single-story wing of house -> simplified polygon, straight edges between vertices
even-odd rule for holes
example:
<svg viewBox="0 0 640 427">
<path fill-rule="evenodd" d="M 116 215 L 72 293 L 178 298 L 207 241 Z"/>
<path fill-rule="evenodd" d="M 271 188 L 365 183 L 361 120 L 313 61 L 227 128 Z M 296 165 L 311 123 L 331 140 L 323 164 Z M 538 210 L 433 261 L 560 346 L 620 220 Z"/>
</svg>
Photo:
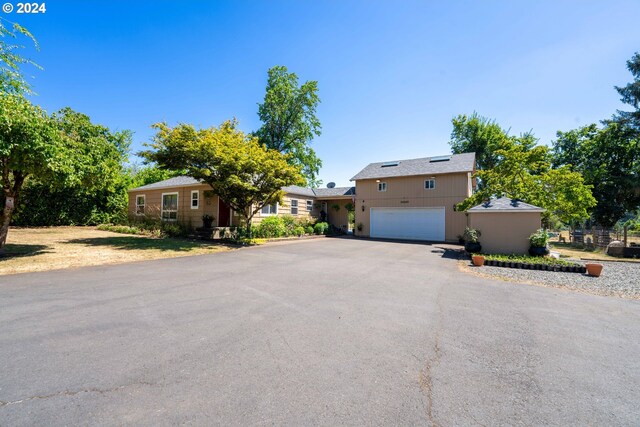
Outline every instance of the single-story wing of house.
<svg viewBox="0 0 640 427">
<path fill-rule="evenodd" d="M 213 192 L 210 186 L 187 176 L 180 176 L 129 190 L 129 218 L 134 219 L 150 218 L 178 222 L 194 228 L 203 227 L 203 215 L 213 216 L 213 227 L 227 227 L 240 225 L 240 217 L 219 197 Z M 252 223 L 257 224 L 264 218 L 275 215 L 289 215 L 302 219 L 325 219 L 336 227 L 348 231 L 348 210 L 354 203 L 355 187 L 313 188 L 294 186 L 283 187 L 284 194 L 284 204 L 265 205 L 254 217 Z"/>
</svg>

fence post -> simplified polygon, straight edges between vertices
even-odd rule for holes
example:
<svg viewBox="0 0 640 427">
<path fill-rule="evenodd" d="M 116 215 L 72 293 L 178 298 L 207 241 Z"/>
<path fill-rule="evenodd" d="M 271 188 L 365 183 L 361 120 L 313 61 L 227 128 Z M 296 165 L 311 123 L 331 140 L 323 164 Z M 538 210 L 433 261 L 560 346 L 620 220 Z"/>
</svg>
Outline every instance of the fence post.
<svg viewBox="0 0 640 427">
<path fill-rule="evenodd" d="M 624 244 L 625 247 L 627 247 L 628 228 L 628 227 L 629 226 L 625 224 L 623 228 Z"/>
</svg>

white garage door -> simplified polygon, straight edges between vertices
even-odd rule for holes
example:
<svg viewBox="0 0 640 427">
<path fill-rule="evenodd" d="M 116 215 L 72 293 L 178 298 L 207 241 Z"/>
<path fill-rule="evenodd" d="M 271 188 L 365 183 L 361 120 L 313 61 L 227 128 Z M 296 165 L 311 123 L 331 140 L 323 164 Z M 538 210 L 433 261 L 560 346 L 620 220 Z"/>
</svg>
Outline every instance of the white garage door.
<svg viewBox="0 0 640 427">
<path fill-rule="evenodd" d="M 415 240 L 445 241 L 445 210 L 443 206 L 436 208 L 371 208 L 370 217 L 371 230 L 370 235 L 375 238 L 389 238 Z"/>
</svg>

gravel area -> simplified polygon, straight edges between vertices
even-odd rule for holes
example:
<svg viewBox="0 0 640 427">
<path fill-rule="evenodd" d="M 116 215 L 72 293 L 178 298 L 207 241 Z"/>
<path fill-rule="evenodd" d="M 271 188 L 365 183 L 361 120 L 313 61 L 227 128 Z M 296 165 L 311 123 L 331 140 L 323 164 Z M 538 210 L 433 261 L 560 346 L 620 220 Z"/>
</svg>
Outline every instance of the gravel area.
<svg viewBox="0 0 640 427">
<path fill-rule="evenodd" d="M 486 266 L 480 267 L 469 266 L 469 262 L 465 261 L 469 272 L 488 277 L 494 277 L 512 281 L 539 284 L 547 286 L 566 288 L 601 295 L 611 296 L 611 295 L 635 299 L 640 299 L 640 263 L 616 262 L 600 262 L 604 267 L 600 277 L 594 277 L 578 273 L 556 272 Z M 585 260 L 575 261 L 584 265 Z"/>
</svg>

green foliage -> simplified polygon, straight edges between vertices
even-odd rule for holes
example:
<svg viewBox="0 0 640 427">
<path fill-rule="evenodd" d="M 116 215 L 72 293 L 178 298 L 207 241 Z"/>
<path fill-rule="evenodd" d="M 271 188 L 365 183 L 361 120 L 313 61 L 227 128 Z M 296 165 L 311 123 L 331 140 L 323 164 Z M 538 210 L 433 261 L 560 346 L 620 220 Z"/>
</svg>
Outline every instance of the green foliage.
<svg viewBox="0 0 640 427">
<path fill-rule="evenodd" d="M 452 120 L 453 128 L 449 143 L 452 149 L 452 153 L 457 154 L 472 152 L 476 153 L 476 166 L 478 170 L 492 169 L 498 164 L 500 157 L 498 150 L 507 148 L 511 146 L 517 141 L 528 149 L 532 148 L 535 144 L 535 139 L 532 134 L 526 134 L 518 138 L 508 135 L 507 131 L 503 129 L 493 120 L 480 116 L 474 112 L 471 116 L 463 115 L 459 115 Z"/>
<path fill-rule="evenodd" d="M 27 182 L 20 198 L 20 204 L 14 220 L 15 225 L 37 225 L 41 226 L 62 225 L 92 225 L 107 222 L 121 223 L 126 220 L 128 202 L 126 189 L 130 186 L 130 178 L 125 172 L 122 165 L 126 161 L 131 135 L 128 131 L 112 132 L 104 126 L 92 123 L 89 117 L 65 107 L 51 116 L 51 122 L 61 138 L 58 147 L 62 163 L 66 170 L 58 179 L 51 179 L 49 174 L 32 175 Z"/>
<path fill-rule="evenodd" d="M 322 164 L 315 152 L 309 145 L 314 137 L 321 135 L 321 124 L 315 114 L 320 100 L 318 96 L 318 86 L 316 81 L 307 81 L 299 87 L 297 74 L 288 72 L 286 66 L 275 66 L 268 71 L 268 79 L 264 101 L 259 107 L 258 114 L 264 125 L 255 133 L 262 144 L 269 148 L 285 154 L 291 154 L 287 158 L 290 164 L 301 169 L 309 187 L 318 187 L 317 175 Z"/>
<path fill-rule="evenodd" d="M 481 233 L 479 230 L 468 227 L 466 227 L 464 232 L 463 234 L 463 238 L 465 242 L 472 243 L 478 243 L 481 235 Z"/>
<path fill-rule="evenodd" d="M 550 257 L 542 257 L 523 255 L 514 255 L 492 254 L 483 254 L 486 261 L 492 261 L 515 262 L 527 263 L 531 265 L 539 265 L 562 266 L 580 266 L 580 264 Z"/>
<path fill-rule="evenodd" d="M 141 167 L 134 166 L 127 169 L 127 173 L 130 177 L 130 183 L 129 188 L 135 188 L 169 179 L 178 176 L 184 175 L 185 171 L 181 170 L 175 171 L 162 169 L 154 165 Z"/>
<path fill-rule="evenodd" d="M 22 96 L 4 93 L 0 95 L 0 163 L 2 192 L 0 199 L 2 209 L 0 215 L 0 251 L 4 247 L 9 226 L 15 208 L 5 201 L 9 198 L 13 198 L 15 207 L 19 204 L 21 192 L 26 180 L 32 178 L 54 182 L 65 181 L 68 177 L 72 177 L 75 172 L 71 160 L 72 154 L 67 152 L 63 140 L 57 130 L 55 124 L 42 109 L 33 105 Z"/>
<path fill-rule="evenodd" d="M 151 150 L 141 153 L 148 160 L 154 162 L 161 168 L 171 170 L 185 170 L 187 175 L 209 184 L 215 193 L 244 218 L 247 230 L 251 231 L 251 218 L 267 204 L 283 203 L 283 186 L 303 184 L 303 180 L 298 168 L 287 163 L 287 157 L 276 151 L 265 148 L 256 138 L 249 137 L 236 128 L 236 121 L 226 121 L 218 128 L 212 128 L 196 130 L 193 126 L 184 124 L 171 128 L 162 122 L 153 125 L 157 132 L 151 145 Z"/>
<path fill-rule="evenodd" d="M 549 237 L 547 231 L 541 228 L 529 236 L 530 245 L 534 247 L 546 247 L 549 241 Z"/>
<path fill-rule="evenodd" d="M 613 120 L 619 124 L 628 126 L 634 129 L 637 135 L 640 131 L 640 53 L 636 52 L 633 56 L 627 63 L 627 67 L 634 77 L 633 81 L 622 87 L 614 87 L 621 96 L 621 101 L 624 103 L 633 107 L 634 111 L 623 111 L 619 110 Z"/>
<path fill-rule="evenodd" d="M 31 65 L 37 68 L 42 68 L 31 60 L 23 57 L 17 52 L 25 47 L 19 44 L 15 44 L 11 39 L 16 39 L 20 36 L 24 36 L 32 41 L 36 49 L 39 49 L 38 43 L 31 33 L 26 28 L 14 23 L 11 28 L 7 28 L 4 24 L 3 19 L 0 17 L 0 93 L 5 94 L 27 94 L 31 93 L 31 86 L 25 79 L 21 71 L 21 66 L 25 64 Z"/>
<path fill-rule="evenodd" d="M 304 228 L 305 233 L 310 235 L 313 234 L 314 234 L 314 227 L 310 225 L 309 225 Z"/>
<path fill-rule="evenodd" d="M 143 220 L 135 220 L 126 225 L 103 224 L 97 225 L 99 230 L 116 232 L 118 233 L 144 235 L 155 237 L 168 237 L 181 238 L 188 237 L 191 231 L 189 227 L 179 223 L 173 222 L 167 222 L 156 220 L 145 219 Z"/>
<path fill-rule="evenodd" d="M 329 224 L 326 222 L 319 222 L 315 224 L 314 228 L 314 232 L 316 235 L 320 235 L 327 234 L 329 230 Z"/>
<path fill-rule="evenodd" d="M 594 124 L 566 132 L 558 132 L 553 147 L 553 161 L 556 166 L 562 166 L 581 174 L 585 182 L 593 187 L 593 195 L 597 201 L 597 205 L 593 210 L 593 218 L 599 224 L 610 227 L 623 217 L 626 212 L 635 210 L 640 204 L 640 138 L 630 127 L 609 121 L 601 130 Z"/>
<path fill-rule="evenodd" d="M 502 148 L 495 151 L 496 162 L 493 168 L 478 171 L 476 175 L 483 183 L 482 187 L 472 196 L 457 206 L 457 210 L 465 210 L 480 203 L 485 199 L 504 196 L 514 199 L 518 199 L 545 209 L 543 221 L 553 215 L 566 223 L 582 220 L 589 217 L 589 211 L 596 203 L 591 193 L 591 186 L 585 184 L 582 175 L 566 167 L 551 170 L 551 159 L 547 146 L 532 146 L 529 136 L 523 140 L 519 138 L 513 138 Z"/>
<path fill-rule="evenodd" d="M 333 204 L 332 203 L 331 208 L 337 212 L 341 211 L 340 210 L 340 205 L 336 203 L 337 204 Z"/>
<path fill-rule="evenodd" d="M 260 238 L 277 238 L 282 237 L 286 235 L 287 229 L 284 222 L 282 218 L 278 216 L 272 216 L 263 219 L 254 231 L 253 236 Z"/>
<path fill-rule="evenodd" d="M 298 227 L 295 227 L 293 233 L 294 235 L 299 237 L 304 235 L 305 234 L 305 230 L 304 227 L 300 226 L 296 226 Z"/>
</svg>

